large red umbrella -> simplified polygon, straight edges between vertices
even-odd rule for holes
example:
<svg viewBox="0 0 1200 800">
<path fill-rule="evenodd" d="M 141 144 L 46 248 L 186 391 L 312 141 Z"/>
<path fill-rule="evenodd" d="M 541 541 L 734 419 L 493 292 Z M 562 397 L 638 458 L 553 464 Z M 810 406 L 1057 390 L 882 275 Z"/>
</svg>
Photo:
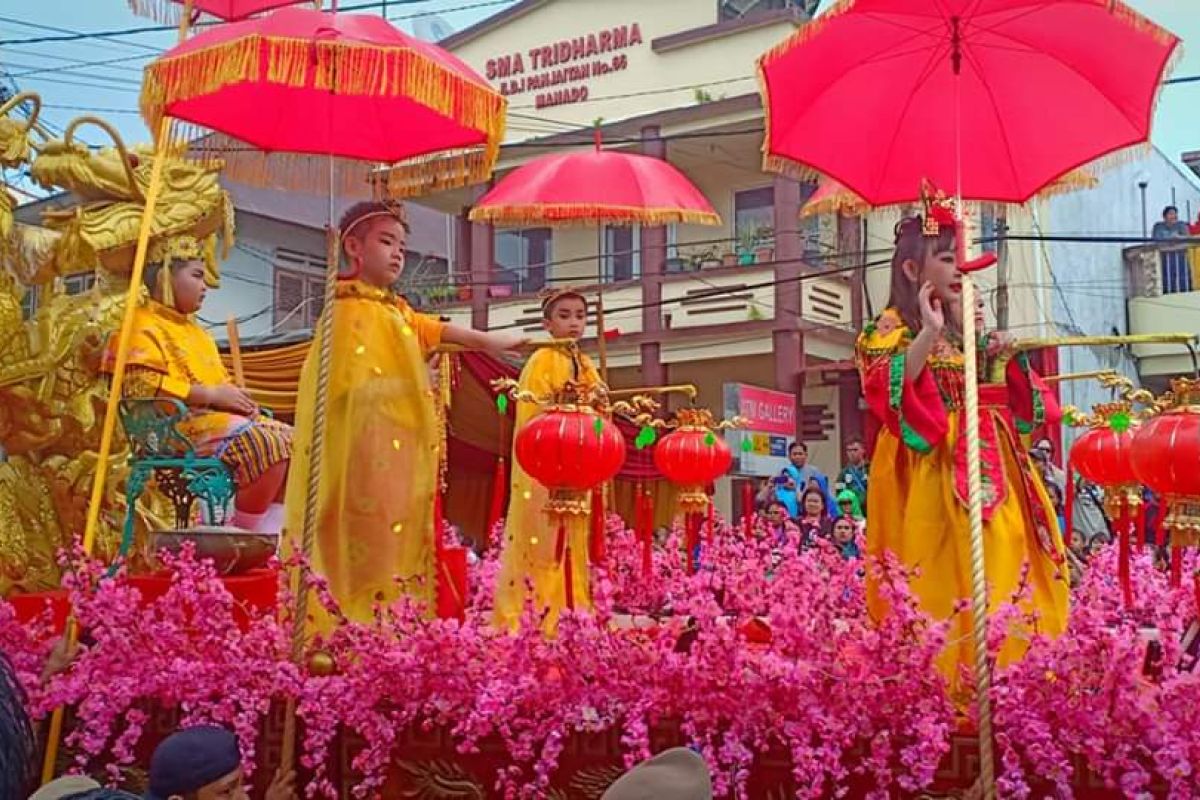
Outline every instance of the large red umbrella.
<svg viewBox="0 0 1200 800">
<path fill-rule="evenodd" d="M 262 12 L 292 5 L 309 4 L 320 8 L 320 2 L 312 0 L 128 0 L 128 4 L 134 13 L 154 19 L 161 22 L 175 24 L 195 13 L 202 13 L 227 21 L 243 19 Z"/>
<path fill-rule="evenodd" d="M 338 171 L 344 190 L 365 188 L 381 164 L 398 165 L 387 174 L 394 195 L 484 179 L 490 174 L 503 135 L 505 100 L 463 61 L 430 43 L 408 36 L 377 15 L 335 14 L 304 8 L 284 8 L 269 15 L 213 27 L 183 42 L 146 67 L 141 100 L 142 114 L 153 131 L 165 115 L 195 126 L 188 139 L 215 130 L 200 140 L 199 147 L 223 159 L 230 178 L 261 184 L 327 190 L 327 162 L 294 155 L 330 155 L 359 162 L 341 162 Z M 453 158 L 430 158 L 450 152 Z"/>
<path fill-rule="evenodd" d="M 813 170 L 830 176 L 874 206 L 911 201 L 922 179 L 977 200 L 1022 203 L 1073 169 L 1111 152 L 1147 141 L 1158 86 L 1179 39 L 1116 0 L 844 0 L 759 60 L 767 122 L 763 164 L 773 171 Z M 964 147 L 960 173 L 957 142 Z"/>
<path fill-rule="evenodd" d="M 766 111 L 765 168 L 781 172 L 825 173 L 873 206 L 906 202 L 924 181 L 954 188 L 959 201 L 959 265 L 965 266 L 965 237 L 961 224 L 962 199 L 1022 203 L 1080 165 L 1148 139 L 1155 96 L 1179 40 L 1116 0 L 844 0 L 758 61 Z M 982 779 L 985 799 L 995 795 L 986 633 L 988 605 L 985 579 L 976 350 L 965 349 L 967 442 L 973 630 Z M 974 282 L 964 275 L 962 307 L 974 309 Z M 963 313 L 964 341 L 975 341 L 974 313 Z"/>
</svg>

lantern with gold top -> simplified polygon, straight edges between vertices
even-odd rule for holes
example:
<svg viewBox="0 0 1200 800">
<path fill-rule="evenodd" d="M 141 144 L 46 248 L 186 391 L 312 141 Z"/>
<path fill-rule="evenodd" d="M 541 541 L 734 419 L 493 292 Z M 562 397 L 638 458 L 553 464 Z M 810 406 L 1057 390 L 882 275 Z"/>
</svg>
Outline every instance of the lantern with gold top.
<svg viewBox="0 0 1200 800">
<path fill-rule="evenodd" d="M 638 419 L 648 428 L 659 428 L 669 430 L 655 446 L 654 463 L 658 470 L 679 489 L 678 503 L 685 520 L 687 557 L 689 571 L 695 571 L 702 522 L 707 511 L 709 537 L 715 529 L 714 508 L 708 487 L 728 471 L 732 464 L 732 451 L 718 431 L 742 426 L 742 418 L 718 422 L 708 409 L 693 407 L 679 409 L 670 420 Z"/>
<path fill-rule="evenodd" d="M 1131 460 L 1133 471 L 1142 482 L 1161 497 L 1164 505 L 1164 513 L 1161 524 L 1175 551 L 1172 556 L 1172 583 L 1179 586 L 1181 557 L 1179 548 L 1200 545 L 1200 379 L 1179 379 L 1171 380 L 1171 390 L 1154 404 L 1158 413 L 1143 423 L 1134 436 Z"/>
<path fill-rule="evenodd" d="M 560 390 L 549 396 L 540 396 L 519 388 L 517 382 L 508 379 L 492 382 L 503 399 L 509 394 L 518 401 L 538 404 L 542 409 L 517 431 L 514 440 L 514 455 L 521 468 L 532 478 L 547 489 L 549 497 L 542 509 L 556 525 L 554 561 L 562 567 L 565 606 L 575 608 L 575 585 L 571 539 L 568 535 L 568 520 L 585 517 L 593 512 L 593 491 L 613 478 L 625 462 L 626 446 L 624 437 L 610 418 L 614 408 L 609 405 L 606 387 L 602 384 L 593 386 L 569 382 Z"/>
<path fill-rule="evenodd" d="M 1131 538 L 1141 548 L 1145 538 L 1145 512 L 1139 479 L 1133 469 L 1131 456 L 1134 449 L 1135 421 L 1132 401 L 1126 399 L 1094 406 L 1093 414 L 1078 420 L 1090 428 L 1075 441 L 1070 451 L 1069 464 L 1086 479 L 1104 489 L 1104 509 L 1118 537 L 1119 555 L 1119 581 L 1126 606 L 1132 606 L 1133 598 L 1131 575 Z M 1069 543 L 1072 514 L 1068 513 L 1065 539 Z M 1068 487 L 1068 502 L 1073 499 L 1073 487 Z"/>
</svg>

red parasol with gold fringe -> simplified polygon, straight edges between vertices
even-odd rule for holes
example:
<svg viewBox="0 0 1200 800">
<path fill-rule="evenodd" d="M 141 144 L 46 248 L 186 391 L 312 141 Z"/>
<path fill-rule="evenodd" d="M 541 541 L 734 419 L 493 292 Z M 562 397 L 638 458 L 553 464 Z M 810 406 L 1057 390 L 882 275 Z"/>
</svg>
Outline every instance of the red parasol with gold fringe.
<svg viewBox="0 0 1200 800">
<path fill-rule="evenodd" d="M 853 192 L 835 180 L 822 177 L 816 190 L 803 205 L 799 213 L 800 218 L 835 213 L 847 216 L 861 215 L 871 211 L 873 207 Z M 1068 174 L 1040 192 L 1039 197 L 1094 188 L 1099 182 L 1095 175 L 1087 170 L 1076 170 Z M 914 196 L 910 202 L 915 202 L 918 198 Z"/>
<path fill-rule="evenodd" d="M 594 148 L 538 157 L 505 175 L 471 210 L 470 220 L 510 226 L 551 225 L 555 226 L 594 225 L 602 236 L 604 224 L 660 226 L 677 223 L 716 226 L 722 221 L 701 191 L 684 174 L 667 161 L 638 154 L 602 150 L 600 132 L 596 130 Z M 607 381 L 607 359 L 603 301 L 603 246 L 598 242 L 600 292 L 597 299 L 597 318 L 601 376 Z"/>
<path fill-rule="evenodd" d="M 264 12 L 292 5 L 307 4 L 319 8 L 321 0 L 128 0 L 129 7 L 136 14 L 150 18 L 162 23 L 175 24 L 190 20 L 195 15 L 205 14 L 226 21 L 243 19 Z"/>
<path fill-rule="evenodd" d="M 143 116 L 153 131 L 166 116 L 175 121 L 170 138 L 190 140 L 193 154 L 223 160 L 227 177 L 235 181 L 281 189 L 322 192 L 329 190 L 328 159 L 310 156 L 336 156 L 339 193 L 403 196 L 485 180 L 492 171 L 504 131 L 505 99 L 465 63 L 438 47 L 405 34 L 377 15 L 329 13 L 307 8 L 285 8 L 268 15 L 213 27 L 185 40 L 146 67 L 140 103 Z"/>
</svg>

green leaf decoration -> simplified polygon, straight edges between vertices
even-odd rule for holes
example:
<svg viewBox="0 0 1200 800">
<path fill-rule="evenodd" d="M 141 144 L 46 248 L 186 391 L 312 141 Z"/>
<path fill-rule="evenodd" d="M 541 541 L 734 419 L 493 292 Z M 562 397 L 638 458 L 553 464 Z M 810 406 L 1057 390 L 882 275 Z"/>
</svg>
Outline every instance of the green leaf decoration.
<svg viewBox="0 0 1200 800">
<path fill-rule="evenodd" d="M 601 436 L 603 432 L 604 424 L 603 420 L 598 417 L 594 421 L 593 425 L 597 438 Z"/>
<path fill-rule="evenodd" d="M 748 436 L 743 438 L 741 444 L 741 450 L 748 453 L 753 449 L 753 445 L 751 440 Z"/>
<path fill-rule="evenodd" d="M 656 440 L 656 433 L 653 427 L 649 426 L 643 426 L 640 430 L 635 440 L 635 445 L 636 449 L 640 450 L 653 445 Z"/>
<path fill-rule="evenodd" d="M 1129 430 L 1132 422 L 1131 415 L 1127 412 L 1122 411 L 1113 414 L 1109 420 L 1109 427 L 1114 431 L 1118 433 L 1123 433 Z"/>
<path fill-rule="evenodd" d="M 711 431 L 705 437 L 704 441 L 707 446 L 711 446 L 715 445 L 716 439 L 715 435 Z"/>
<path fill-rule="evenodd" d="M 1068 409 L 1064 414 L 1063 424 L 1069 427 L 1076 427 L 1078 420 L 1073 410 Z"/>
<path fill-rule="evenodd" d="M 499 394 L 496 398 L 496 404 L 498 411 L 501 415 L 506 415 L 509 404 L 509 397 L 505 394 Z"/>
</svg>

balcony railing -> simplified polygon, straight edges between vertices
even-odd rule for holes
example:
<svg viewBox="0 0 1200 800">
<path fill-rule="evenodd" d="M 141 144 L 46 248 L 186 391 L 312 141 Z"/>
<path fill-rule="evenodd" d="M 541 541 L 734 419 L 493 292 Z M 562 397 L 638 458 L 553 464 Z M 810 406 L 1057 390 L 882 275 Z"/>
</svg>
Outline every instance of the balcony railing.
<svg viewBox="0 0 1200 800">
<path fill-rule="evenodd" d="M 1128 293 L 1130 297 L 1154 297 L 1200 291 L 1200 243 L 1173 243 L 1169 241 L 1126 248 L 1123 253 L 1125 262 Z"/>
</svg>

